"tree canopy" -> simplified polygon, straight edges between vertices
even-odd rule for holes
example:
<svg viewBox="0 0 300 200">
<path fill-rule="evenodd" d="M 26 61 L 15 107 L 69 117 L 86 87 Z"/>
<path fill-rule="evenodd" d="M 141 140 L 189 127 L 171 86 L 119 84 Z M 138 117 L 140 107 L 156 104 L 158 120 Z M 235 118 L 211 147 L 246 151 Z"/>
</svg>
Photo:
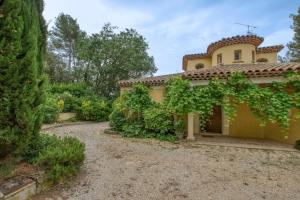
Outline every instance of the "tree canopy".
<svg viewBox="0 0 300 200">
<path fill-rule="evenodd" d="M 139 34 L 136 30 L 132 29 L 119 30 L 119 28 L 106 23 L 99 32 L 89 35 L 81 30 L 76 20 L 70 16 L 62 13 L 57 17 L 54 25 L 50 32 L 49 39 L 49 44 L 47 56 L 47 63 L 45 71 L 52 82 L 84 82 L 91 86 L 95 92 L 97 94 L 107 98 L 112 98 L 118 95 L 118 81 L 134 78 L 139 78 L 143 76 L 151 75 L 157 70 L 155 66 L 153 57 L 148 54 L 148 45 L 144 37 Z"/>
<path fill-rule="evenodd" d="M 298 9 L 298 13 L 296 14 L 291 14 L 291 16 L 289 16 L 293 19 L 293 23 L 292 28 L 293 29 L 295 33 L 294 34 L 293 40 L 287 45 L 289 50 L 288 53 L 288 57 L 289 57 L 291 61 L 296 62 L 300 62 L 300 6 Z"/>
</svg>

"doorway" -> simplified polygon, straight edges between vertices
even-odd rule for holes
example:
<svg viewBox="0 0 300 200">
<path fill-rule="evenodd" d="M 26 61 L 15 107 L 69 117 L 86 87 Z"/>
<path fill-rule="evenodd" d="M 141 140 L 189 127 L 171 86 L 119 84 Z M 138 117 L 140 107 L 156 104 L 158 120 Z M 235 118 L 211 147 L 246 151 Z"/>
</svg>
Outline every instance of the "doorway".
<svg viewBox="0 0 300 200">
<path fill-rule="evenodd" d="M 213 114 L 209 119 L 206 124 L 206 132 L 209 133 L 217 133 L 222 134 L 222 111 L 221 106 L 215 106 L 213 110 Z"/>
</svg>

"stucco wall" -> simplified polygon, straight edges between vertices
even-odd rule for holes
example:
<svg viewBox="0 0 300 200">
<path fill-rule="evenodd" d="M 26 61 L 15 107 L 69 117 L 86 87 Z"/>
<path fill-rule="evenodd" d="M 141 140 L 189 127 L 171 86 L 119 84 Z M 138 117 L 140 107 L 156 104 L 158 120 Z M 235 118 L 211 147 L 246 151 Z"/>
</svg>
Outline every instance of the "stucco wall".
<svg viewBox="0 0 300 200">
<path fill-rule="evenodd" d="M 266 58 L 268 61 L 268 63 L 277 63 L 277 53 L 275 52 L 271 53 L 262 53 L 256 54 L 256 60 L 260 58 Z"/>
<path fill-rule="evenodd" d="M 246 104 L 242 104 L 238 106 L 237 110 L 237 114 L 236 118 L 231 121 L 229 127 L 229 135 L 235 137 L 255 138 L 264 138 L 264 134 L 263 129 L 264 128 L 259 125 L 259 122 L 251 112 Z"/>
<path fill-rule="evenodd" d="M 165 87 L 163 86 L 154 86 L 156 87 L 152 87 L 150 92 L 150 96 L 152 99 L 154 101 L 158 103 L 162 103 L 164 99 Z"/>
<path fill-rule="evenodd" d="M 204 68 L 210 68 L 212 66 L 212 62 L 211 58 L 201 58 L 203 59 L 198 59 L 188 60 L 186 71 L 189 71 L 197 69 L 195 67 L 198 63 L 202 63 L 204 64 Z"/>
<path fill-rule="evenodd" d="M 300 139 L 300 119 L 296 117 L 297 113 L 297 109 L 293 109 L 292 114 L 292 118 L 290 124 L 288 135 L 288 138 L 285 138 L 283 133 L 281 130 L 281 129 L 278 124 L 271 124 L 271 123 L 266 126 L 264 130 L 265 134 L 265 138 L 266 138 L 281 142 L 293 144 L 295 143 L 295 141 Z"/>
<path fill-rule="evenodd" d="M 300 119 L 296 117 L 297 113 L 296 109 L 293 108 L 291 121 L 287 139 L 285 139 L 284 135 L 281 129 L 278 124 L 269 123 L 264 127 L 259 126 L 258 120 L 254 116 L 251 112 L 246 104 L 243 104 L 238 107 L 236 120 L 235 118 L 230 124 L 229 131 L 229 135 L 234 137 L 251 138 L 256 138 L 263 139 L 261 138 L 269 139 L 285 143 L 294 144 L 296 140 L 300 140 Z"/>
<path fill-rule="evenodd" d="M 215 51 L 214 52 L 212 56 L 212 66 L 217 66 L 217 56 L 218 54 L 222 54 L 222 63 L 225 64 L 230 64 L 234 63 L 234 51 L 237 50 L 242 50 L 242 54 L 241 61 L 243 61 L 243 63 L 252 63 L 252 51 L 255 51 L 255 46 L 251 44 L 236 44 L 234 45 L 226 46 L 218 49 Z"/>
</svg>

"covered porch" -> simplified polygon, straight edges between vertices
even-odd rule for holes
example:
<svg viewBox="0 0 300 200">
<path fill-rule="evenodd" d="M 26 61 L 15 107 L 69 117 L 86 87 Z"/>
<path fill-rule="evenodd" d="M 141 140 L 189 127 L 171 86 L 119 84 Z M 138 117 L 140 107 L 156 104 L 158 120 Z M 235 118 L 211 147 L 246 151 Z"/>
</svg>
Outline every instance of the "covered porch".
<svg viewBox="0 0 300 200">
<path fill-rule="evenodd" d="M 284 144 L 284 143 L 292 145 L 298 140 L 300 139 L 300 118 L 296 116 L 298 112 L 295 108 L 290 112 L 291 118 L 288 133 L 284 133 L 278 124 L 274 123 L 269 123 L 264 126 L 261 126 L 260 123 L 254 115 L 250 110 L 247 104 L 240 104 L 237 109 L 236 117 L 230 121 L 221 107 L 216 107 L 213 112 L 213 114 L 210 118 L 205 127 L 205 130 L 201 131 L 200 126 L 200 122 L 198 113 L 188 113 L 186 120 L 186 140 L 193 140 L 197 139 L 199 141 L 201 140 L 206 141 L 211 140 L 223 142 L 231 141 L 229 142 L 231 143 L 243 141 L 243 143 L 247 143 L 253 141 L 272 141 L 277 143 L 275 144 Z"/>
</svg>

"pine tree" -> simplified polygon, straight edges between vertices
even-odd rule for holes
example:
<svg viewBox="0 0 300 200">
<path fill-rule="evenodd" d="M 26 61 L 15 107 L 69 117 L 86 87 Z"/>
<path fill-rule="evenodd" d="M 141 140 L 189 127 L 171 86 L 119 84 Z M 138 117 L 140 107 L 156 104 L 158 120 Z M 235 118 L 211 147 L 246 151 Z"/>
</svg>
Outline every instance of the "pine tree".
<svg viewBox="0 0 300 200">
<path fill-rule="evenodd" d="M 293 29 L 295 33 L 294 34 L 293 41 L 287 44 L 289 50 L 288 51 L 288 55 L 291 61 L 294 62 L 300 62 L 300 6 L 298 9 L 298 14 L 292 14 L 291 17 L 293 19 L 293 23 L 292 28 Z"/>
<path fill-rule="evenodd" d="M 44 20 L 42 16 L 43 6 L 43 0 L 2 0 L 0 6 L 0 98 L 0 156 L 5 156 L 10 153 L 20 153 L 25 146 L 39 133 L 41 125 L 41 105 L 44 99 L 43 86 L 43 59 L 45 50 L 46 36 L 46 29 Z"/>
</svg>

